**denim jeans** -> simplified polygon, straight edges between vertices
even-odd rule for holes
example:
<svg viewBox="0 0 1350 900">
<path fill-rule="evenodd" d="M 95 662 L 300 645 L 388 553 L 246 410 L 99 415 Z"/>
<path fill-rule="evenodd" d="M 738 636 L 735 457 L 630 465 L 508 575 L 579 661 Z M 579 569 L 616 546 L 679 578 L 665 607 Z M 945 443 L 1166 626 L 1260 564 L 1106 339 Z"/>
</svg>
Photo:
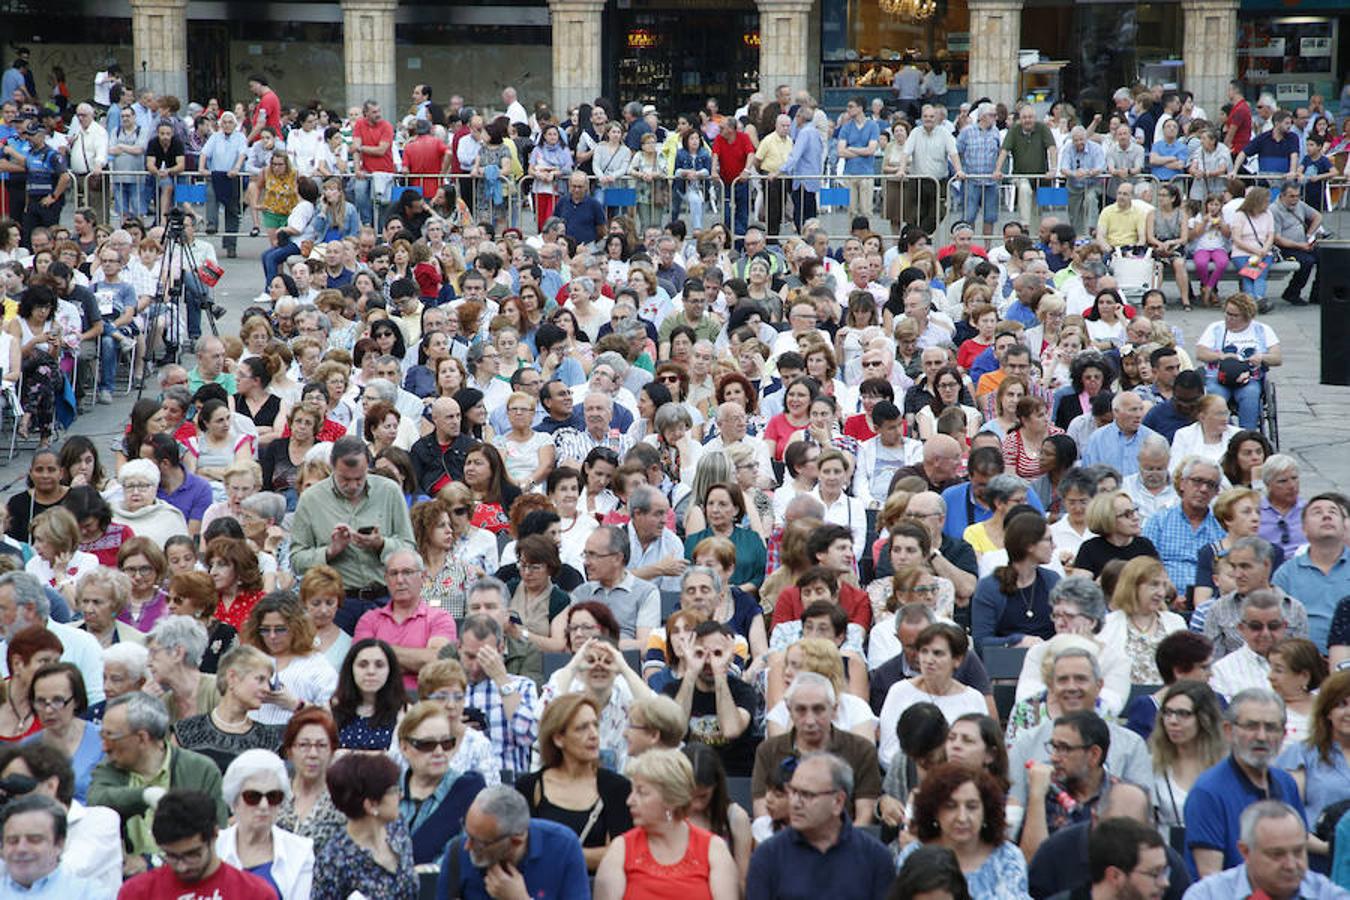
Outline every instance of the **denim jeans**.
<svg viewBox="0 0 1350 900">
<path fill-rule="evenodd" d="M 964 220 L 975 224 L 977 215 L 982 213 L 984 222 L 992 225 L 997 221 L 999 210 L 998 185 L 995 181 L 984 179 L 972 179 L 962 183 L 962 193 L 964 204 Z"/>
<path fill-rule="evenodd" d="M 1261 300 L 1266 299 L 1269 266 L 1274 260 L 1268 255 L 1265 259 L 1267 266 L 1256 279 L 1250 279 L 1239 275 L 1240 290 L 1251 295 L 1254 299 Z M 1231 258 L 1233 266 L 1239 271 L 1248 265 L 1250 257 L 1244 254 L 1234 254 Z"/>
<path fill-rule="evenodd" d="M 1237 402 L 1239 426 L 1243 429 L 1258 429 L 1260 413 L 1260 400 L 1262 387 L 1260 379 L 1254 377 L 1246 383 L 1232 388 L 1219 384 L 1216 372 L 1206 372 L 1206 392 L 1215 394 L 1229 400 L 1235 397 Z"/>
<path fill-rule="evenodd" d="M 143 208 L 140 199 L 141 188 L 139 184 L 134 182 L 117 182 L 115 186 L 116 210 L 121 218 L 141 216 Z"/>
<path fill-rule="evenodd" d="M 750 196 L 749 183 L 745 181 L 737 181 L 731 186 L 731 190 L 727 192 L 726 201 L 724 205 L 724 225 L 732 230 L 733 239 L 738 240 L 743 237 L 748 225 L 750 209 Z M 734 206 L 734 226 L 732 221 L 733 215 Z"/>
<path fill-rule="evenodd" d="M 270 285 L 284 261 L 290 256 L 300 253 L 299 247 L 289 240 L 286 242 L 264 252 L 262 257 L 265 279 L 264 285 Z"/>
<path fill-rule="evenodd" d="M 99 338 L 99 373 L 98 390 L 112 392 L 114 389 L 119 352 L 118 345 L 114 337 L 116 329 L 111 322 L 105 319 L 103 323 L 103 331 Z"/>
<path fill-rule="evenodd" d="M 372 189 L 372 180 L 367 177 L 353 179 L 353 202 L 356 207 L 362 224 L 374 225 L 374 201 Z"/>
</svg>

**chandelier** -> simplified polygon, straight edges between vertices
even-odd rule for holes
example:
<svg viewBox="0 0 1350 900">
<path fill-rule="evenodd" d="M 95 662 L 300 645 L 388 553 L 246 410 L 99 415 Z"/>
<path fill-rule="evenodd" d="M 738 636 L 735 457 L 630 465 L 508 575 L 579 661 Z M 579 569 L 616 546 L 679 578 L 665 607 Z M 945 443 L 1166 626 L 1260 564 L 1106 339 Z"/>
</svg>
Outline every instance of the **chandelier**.
<svg viewBox="0 0 1350 900">
<path fill-rule="evenodd" d="M 902 19 L 918 22 L 928 20 L 935 14 L 937 6 L 936 0 L 878 0 L 881 9 L 887 13 Z"/>
</svg>

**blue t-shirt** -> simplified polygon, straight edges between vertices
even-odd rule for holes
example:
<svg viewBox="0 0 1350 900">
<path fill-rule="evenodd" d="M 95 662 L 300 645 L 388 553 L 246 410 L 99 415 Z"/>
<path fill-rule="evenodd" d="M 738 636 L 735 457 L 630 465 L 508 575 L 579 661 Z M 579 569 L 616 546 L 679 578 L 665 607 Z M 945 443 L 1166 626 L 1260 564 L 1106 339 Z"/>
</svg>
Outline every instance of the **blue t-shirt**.
<svg viewBox="0 0 1350 900">
<path fill-rule="evenodd" d="M 1258 171 L 1265 173 L 1285 173 L 1290 171 L 1290 157 L 1300 155 L 1300 144 L 1297 136 L 1291 132 L 1286 134 L 1283 139 L 1277 141 L 1274 137 L 1274 131 L 1259 134 L 1241 151 L 1249 158 L 1254 157 L 1258 158 Z"/>
<path fill-rule="evenodd" d="M 1197 875 L 1193 852 L 1195 848 L 1223 851 L 1223 869 L 1230 869 L 1244 862 L 1237 846 L 1239 835 L 1239 816 L 1249 805 L 1263 799 L 1281 800 L 1292 806 L 1306 821 L 1306 813 L 1297 784 L 1288 773 L 1272 764 L 1267 771 L 1269 793 L 1263 792 L 1241 771 L 1230 755 L 1200 775 L 1188 795 L 1184 805 L 1184 820 L 1187 824 L 1186 843 L 1186 861 L 1193 877 Z"/>
<path fill-rule="evenodd" d="M 1330 160 L 1324 155 L 1315 160 L 1304 154 L 1300 164 L 1300 169 L 1306 178 L 1323 175 L 1330 171 L 1332 167 Z M 1321 210 L 1325 204 L 1325 185 L 1321 183 L 1310 183 L 1304 186 L 1303 200 L 1315 209 Z"/>
<path fill-rule="evenodd" d="M 122 282 L 114 283 L 101 282 L 90 286 L 98 303 L 100 315 L 106 319 L 115 319 L 122 314 L 125 309 L 136 306 L 137 300 L 134 288 L 130 285 Z"/>
<path fill-rule="evenodd" d="M 864 148 L 873 141 L 879 141 L 879 128 L 876 122 L 870 119 L 865 119 L 861 126 L 851 120 L 841 127 L 836 134 L 837 139 L 844 142 L 848 148 Z M 877 173 L 877 162 L 875 156 L 870 157 L 855 157 L 844 160 L 844 175 L 871 175 Z"/>
<path fill-rule="evenodd" d="M 1180 138 L 1175 142 L 1155 141 L 1152 146 L 1151 152 L 1167 157 L 1177 158 L 1184 164 L 1188 161 L 1190 149 Z M 1184 168 L 1180 170 L 1170 168 L 1166 166 L 1152 166 L 1152 174 L 1159 180 L 1166 181 L 1178 176 L 1185 174 Z"/>
<path fill-rule="evenodd" d="M 597 240 L 597 234 L 603 229 L 607 220 L 605 208 L 592 196 L 588 195 L 578 203 L 573 201 L 570 194 L 560 198 L 556 204 L 554 214 L 566 222 L 566 234 L 581 243 L 588 244 Z"/>
</svg>

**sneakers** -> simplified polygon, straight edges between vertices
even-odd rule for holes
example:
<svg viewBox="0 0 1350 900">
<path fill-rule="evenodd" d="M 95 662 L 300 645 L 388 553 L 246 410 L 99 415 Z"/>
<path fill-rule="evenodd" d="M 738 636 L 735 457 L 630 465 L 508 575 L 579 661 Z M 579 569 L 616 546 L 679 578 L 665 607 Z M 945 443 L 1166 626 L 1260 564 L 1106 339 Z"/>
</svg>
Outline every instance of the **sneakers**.
<svg viewBox="0 0 1350 900">
<path fill-rule="evenodd" d="M 97 393 L 96 402 L 100 405 L 112 405 L 113 401 L 113 396 L 111 391 L 105 390 L 99 390 Z"/>
</svg>

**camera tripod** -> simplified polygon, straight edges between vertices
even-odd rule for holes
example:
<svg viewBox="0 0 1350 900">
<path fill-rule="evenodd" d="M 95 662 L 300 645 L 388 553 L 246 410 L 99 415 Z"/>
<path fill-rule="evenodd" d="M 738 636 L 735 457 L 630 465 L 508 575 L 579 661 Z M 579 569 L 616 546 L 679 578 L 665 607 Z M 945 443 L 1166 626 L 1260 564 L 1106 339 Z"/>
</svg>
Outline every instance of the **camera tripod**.
<svg viewBox="0 0 1350 900">
<path fill-rule="evenodd" d="M 186 293 L 188 278 L 197 278 L 198 266 L 192 247 L 185 234 L 185 215 L 182 209 L 175 207 L 167 215 L 164 236 L 164 253 L 154 295 L 148 311 L 143 371 L 137 391 L 137 399 L 141 399 L 150 364 L 160 351 L 158 365 L 179 362 L 182 355 L 187 302 Z M 217 318 L 219 308 L 213 302 L 200 302 L 199 307 L 213 335 L 219 337 Z"/>
</svg>

